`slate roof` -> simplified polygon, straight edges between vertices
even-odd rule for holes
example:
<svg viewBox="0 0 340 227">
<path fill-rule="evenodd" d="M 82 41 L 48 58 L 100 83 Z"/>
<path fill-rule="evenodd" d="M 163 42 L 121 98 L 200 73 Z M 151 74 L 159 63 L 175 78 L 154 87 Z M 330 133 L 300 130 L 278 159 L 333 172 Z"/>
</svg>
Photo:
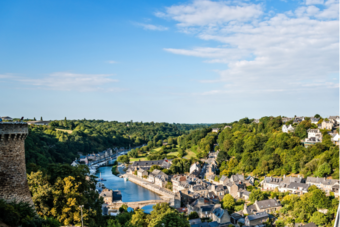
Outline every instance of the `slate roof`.
<svg viewBox="0 0 340 227">
<path fill-rule="evenodd" d="M 231 178 L 233 182 L 237 182 L 238 184 L 239 181 L 244 182 L 245 180 L 243 175 L 238 174 L 236 175 L 232 175 Z"/>
<path fill-rule="evenodd" d="M 228 179 L 228 177 L 224 175 L 220 178 L 220 181 L 224 182 L 224 181 Z"/>
<path fill-rule="evenodd" d="M 269 199 L 267 200 L 257 201 L 257 206 L 261 209 L 276 207 L 280 207 L 281 206 L 280 202 L 274 199 Z"/>
<path fill-rule="evenodd" d="M 303 192 L 304 191 L 307 191 L 309 187 L 309 185 L 304 183 L 299 183 L 293 182 L 291 183 L 284 188 L 293 189 L 297 189 L 302 187 Z"/>
<path fill-rule="evenodd" d="M 269 177 L 265 177 L 264 182 L 265 183 L 275 184 L 279 185 L 282 181 L 282 178 Z"/>
<path fill-rule="evenodd" d="M 257 220 L 258 219 L 269 218 L 269 217 L 268 213 L 264 212 L 260 212 L 262 213 L 252 214 L 254 215 L 249 215 L 246 217 L 250 220 L 249 221 Z"/>
<path fill-rule="evenodd" d="M 216 208 L 213 212 L 213 214 L 217 216 L 218 218 L 222 218 L 223 214 L 224 214 L 224 210 L 223 209 L 219 207 L 220 208 Z"/>
<path fill-rule="evenodd" d="M 202 223 L 200 218 L 195 218 L 197 219 L 193 219 L 189 220 L 189 224 L 191 225 L 195 224 L 199 224 Z"/>
<path fill-rule="evenodd" d="M 309 183 L 313 183 L 317 184 L 319 183 L 325 185 L 333 185 L 337 183 L 338 181 L 339 183 L 339 180 L 333 179 L 317 178 L 319 177 L 314 178 L 316 177 L 307 177 L 306 183 L 308 184 Z"/>
</svg>

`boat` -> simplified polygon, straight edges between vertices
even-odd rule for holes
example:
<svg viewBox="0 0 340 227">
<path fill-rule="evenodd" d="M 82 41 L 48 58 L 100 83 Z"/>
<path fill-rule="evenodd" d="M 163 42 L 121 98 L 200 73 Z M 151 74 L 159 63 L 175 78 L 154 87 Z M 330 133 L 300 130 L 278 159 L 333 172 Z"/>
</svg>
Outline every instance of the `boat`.
<svg viewBox="0 0 340 227">
<path fill-rule="evenodd" d="M 106 179 L 101 178 L 101 171 L 100 173 L 100 177 L 96 180 L 99 182 L 106 181 Z"/>
<path fill-rule="evenodd" d="M 125 176 L 124 181 L 128 181 L 128 178 L 126 177 Z"/>
</svg>

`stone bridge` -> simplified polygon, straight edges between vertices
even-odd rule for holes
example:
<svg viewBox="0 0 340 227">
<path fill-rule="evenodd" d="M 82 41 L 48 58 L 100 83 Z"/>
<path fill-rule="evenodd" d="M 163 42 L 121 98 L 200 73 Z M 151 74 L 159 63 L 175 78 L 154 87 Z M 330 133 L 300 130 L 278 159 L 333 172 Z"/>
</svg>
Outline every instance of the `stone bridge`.
<svg viewBox="0 0 340 227">
<path fill-rule="evenodd" d="M 170 203 L 170 199 L 163 199 L 161 200 L 149 200 L 145 201 L 129 202 L 124 202 L 120 201 L 120 202 L 113 203 L 107 206 L 109 210 L 117 210 L 124 204 L 134 209 L 139 208 L 141 208 L 147 205 L 162 203 Z"/>
</svg>

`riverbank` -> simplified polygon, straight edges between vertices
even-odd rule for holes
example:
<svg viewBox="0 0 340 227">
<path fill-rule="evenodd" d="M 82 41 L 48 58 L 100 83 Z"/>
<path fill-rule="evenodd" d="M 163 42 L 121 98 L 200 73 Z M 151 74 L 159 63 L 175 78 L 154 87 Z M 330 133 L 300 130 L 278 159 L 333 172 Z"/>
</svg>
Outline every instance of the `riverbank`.
<svg viewBox="0 0 340 227">
<path fill-rule="evenodd" d="M 129 181 L 130 181 L 157 194 L 161 196 L 162 199 L 174 199 L 175 193 L 172 192 L 168 190 L 158 186 L 149 182 L 139 178 L 133 175 L 129 174 L 124 174 L 123 177 L 127 177 Z"/>
</svg>

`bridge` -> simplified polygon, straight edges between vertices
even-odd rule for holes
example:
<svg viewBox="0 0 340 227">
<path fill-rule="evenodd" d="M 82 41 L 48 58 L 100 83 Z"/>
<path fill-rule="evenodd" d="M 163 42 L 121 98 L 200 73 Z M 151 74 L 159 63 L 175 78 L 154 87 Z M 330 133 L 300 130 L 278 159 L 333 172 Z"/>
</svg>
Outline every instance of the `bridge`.
<svg viewBox="0 0 340 227">
<path fill-rule="evenodd" d="M 170 199 L 163 199 L 161 200 L 149 200 L 145 201 L 127 202 L 123 202 L 121 201 L 113 203 L 107 206 L 108 209 L 111 210 L 117 210 L 124 204 L 134 209 L 139 208 L 141 208 L 147 205 L 162 203 L 170 203 Z"/>
</svg>

